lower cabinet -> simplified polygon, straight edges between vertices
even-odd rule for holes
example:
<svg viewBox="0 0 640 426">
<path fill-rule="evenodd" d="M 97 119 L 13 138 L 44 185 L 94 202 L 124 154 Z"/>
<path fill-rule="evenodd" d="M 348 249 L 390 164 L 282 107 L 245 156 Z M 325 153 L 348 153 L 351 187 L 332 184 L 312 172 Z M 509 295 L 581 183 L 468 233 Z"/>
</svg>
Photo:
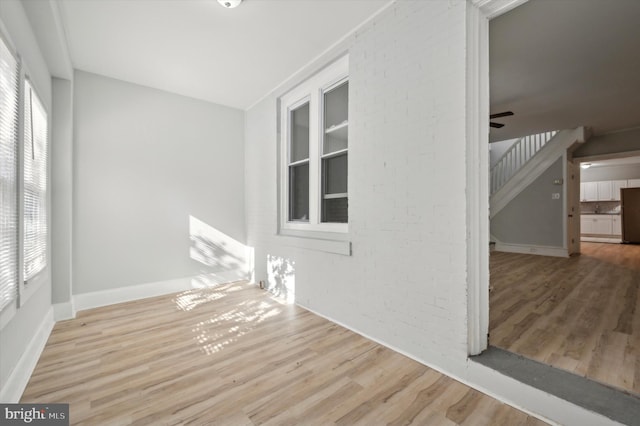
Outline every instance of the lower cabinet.
<svg viewBox="0 0 640 426">
<path fill-rule="evenodd" d="M 619 216 L 609 215 L 581 215 L 581 234 L 600 235 L 604 236 L 617 235 L 621 235 L 620 220 Z M 614 225 L 614 218 L 615 220 L 615 228 Z"/>
<path fill-rule="evenodd" d="M 621 229 L 621 217 L 616 215 L 617 216 L 612 216 L 612 235 L 618 236 L 622 236 Z"/>
</svg>

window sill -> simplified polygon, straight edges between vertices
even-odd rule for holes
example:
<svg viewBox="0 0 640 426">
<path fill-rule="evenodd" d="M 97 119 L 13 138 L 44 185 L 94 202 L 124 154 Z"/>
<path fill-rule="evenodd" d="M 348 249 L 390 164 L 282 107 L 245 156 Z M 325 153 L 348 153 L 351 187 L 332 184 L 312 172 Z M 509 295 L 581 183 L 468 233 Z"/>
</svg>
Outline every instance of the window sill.
<svg viewBox="0 0 640 426">
<path fill-rule="evenodd" d="M 316 232 L 308 232 L 301 231 L 283 230 L 278 236 L 284 246 L 299 248 L 336 254 L 347 256 L 351 256 L 351 242 L 346 239 L 347 235 L 341 236 L 327 236 L 320 232 L 321 236 Z M 343 237 L 345 239 L 337 239 Z"/>
</svg>

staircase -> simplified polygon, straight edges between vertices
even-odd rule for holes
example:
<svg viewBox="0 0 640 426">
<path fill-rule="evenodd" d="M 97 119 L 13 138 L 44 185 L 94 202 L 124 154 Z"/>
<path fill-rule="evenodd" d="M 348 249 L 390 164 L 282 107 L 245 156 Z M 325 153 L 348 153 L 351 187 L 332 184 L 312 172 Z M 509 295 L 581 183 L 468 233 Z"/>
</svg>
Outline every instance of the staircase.
<svg viewBox="0 0 640 426">
<path fill-rule="evenodd" d="M 491 185 L 489 194 L 493 195 L 509 181 L 513 175 L 519 171 L 524 164 L 525 164 L 557 134 L 557 131 L 552 131 L 539 134 L 522 137 L 515 142 L 502 156 L 490 171 L 490 179 Z"/>
<path fill-rule="evenodd" d="M 527 187 L 575 144 L 585 142 L 586 134 L 584 126 L 574 129 L 548 132 L 524 137 L 516 141 L 512 146 L 500 159 L 490 171 L 490 218 L 492 218 L 499 212 L 514 198 Z"/>
</svg>

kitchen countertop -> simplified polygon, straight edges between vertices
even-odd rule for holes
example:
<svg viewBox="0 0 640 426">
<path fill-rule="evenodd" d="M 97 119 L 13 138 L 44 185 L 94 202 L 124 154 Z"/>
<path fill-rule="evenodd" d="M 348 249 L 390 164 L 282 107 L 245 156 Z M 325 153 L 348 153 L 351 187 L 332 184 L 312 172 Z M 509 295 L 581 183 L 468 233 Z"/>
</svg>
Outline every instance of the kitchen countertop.
<svg viewBox="0 0 640 426">
<path fill-rule="evenodd" d="M 581 215 L 620 215 L 620 212 L 614 213 L 610 213 L 606 212 L 602 213 L 588 212 L 581 212 Z"/>
</svg>

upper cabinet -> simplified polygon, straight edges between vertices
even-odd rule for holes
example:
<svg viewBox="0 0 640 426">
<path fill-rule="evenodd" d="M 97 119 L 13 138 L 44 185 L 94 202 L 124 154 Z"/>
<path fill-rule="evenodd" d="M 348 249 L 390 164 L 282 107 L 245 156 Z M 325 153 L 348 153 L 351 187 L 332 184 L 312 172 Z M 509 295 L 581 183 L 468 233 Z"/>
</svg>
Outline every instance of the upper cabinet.
<svg viewBox="0 0 640 426">
<path fill-rule="evenodd" d="M 582 182 L 580 188 L 580 201 L 620 201 L 620 189 L 630 187 L 640 187 L 640 179 L 631 179 L 629 180 L 599 181 L 600 182 Z"/>
<path fill-rule="evenodd" d="M 597 182 L 585 182 L 581 184 L 581 201 L 600 201 L 598 197 L 598 187 Z"/>
<path fill-rule="evenodd" d="M 597 186 L 597 201 L 608 201 L 613 200 L 612 181 L 601 181 L 599 182 L 595 182 Z"/>
</svg>

